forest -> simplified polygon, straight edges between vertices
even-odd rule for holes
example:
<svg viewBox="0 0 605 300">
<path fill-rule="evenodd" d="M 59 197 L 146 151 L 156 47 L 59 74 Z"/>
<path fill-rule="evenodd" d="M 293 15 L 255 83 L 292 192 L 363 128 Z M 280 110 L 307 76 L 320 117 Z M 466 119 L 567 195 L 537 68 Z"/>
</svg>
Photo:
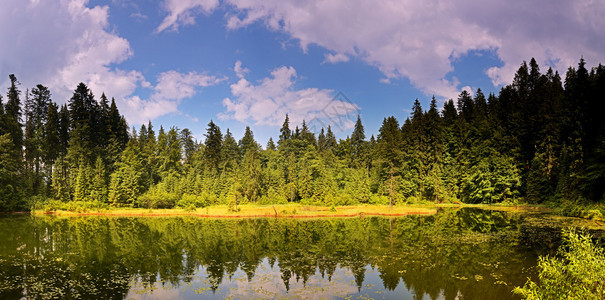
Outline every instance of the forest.
<svg viewBox="0 0 605 300">
<path fill-rule="evenodd" d="M 212 120 L 208 123 L 204 141 L 196 141 L 189 129 L 155 127 L 150 123 L 131 129 L 113 100 L 103 94 L 97 99 L 84 83 L 79 84 L 65 105 L 57 105 L 47 87 L 41 84 L 24 91 L 15 75 L 9 75 L 10 83 L 5 100 L 0 95 L 0 211 L 24 211 L 50 205 L 93 207 L 194 208 L 217 204 L 236 205 L 246 203 L 272 204 L 293 202 L 328 206 L 358 204 L 386 204 L 462 202 L 467 203 L 553 203 L 560 206 L 605 202 L 605 122 L 601 115 L 605 110 L 605 65 L 587 68 L 584 60 L 567 70 L 564 79 L 551 68 L 542 73 L 535 59 L 520 65 L 511 84 L 503 87 L 498 94 L 485 95 L 479 88 L 473 95 L 463 90 L 456 100 L 450 99 L 440 109 L 434 96 L 427 111 L 416 99 L 410 116 L 391 116 L 384 118 L 378 133 L 368 137 L 359 115 L 352 133 L 345 139 L 337 139 L 329 126 L 314 134 L 306 124 L 291 124 L 287 114 L 275 142 L 271 137 L 264 148 L 257 142 L 250 127 L 246 127 L 244 136 L 237 140 L 227 128 L 224 132 Z"/>
</svg>

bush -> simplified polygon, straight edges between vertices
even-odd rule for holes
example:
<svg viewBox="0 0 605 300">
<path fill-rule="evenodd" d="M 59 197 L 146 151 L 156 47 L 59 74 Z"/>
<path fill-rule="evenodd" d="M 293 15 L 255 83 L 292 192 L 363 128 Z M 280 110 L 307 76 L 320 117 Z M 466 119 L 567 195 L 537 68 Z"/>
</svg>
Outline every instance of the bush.
<svg viewBox="0 0 605 300">
<path fill-rule="evenodd" d="M 370 204 L 387 205 L 389 204 L 389 197 L 384 195 L 377 195 L 375 194 L 370 197 Z"/>
<path fill-rule="evenodd" d="M 603 221 L 604 217 L 600 206 L 592 205 L 580 201 L 576 202 L 568 201 L 562 201 L 557 207 L 557 203 L 551 203 L 554 207 L 558 213 L 564 216 L 575 217 L 589 219 L 599 221 Z"/>
<path fill-rule="evenodd" d="M 208 195 L 200 195 L 184 194 L 181 199 L 177 202 L 177 206 L 183 208 L 187 208 L 191 206 L 195 208 L 202 208 L 210 205 L 209 202 L 209 197 L 206 196 Z"/>
<path fill-rule="evenodd" d="M 157 209 L 168 208 L 173 208 L 175 205 L 179 197 L 175 193 L 170 193 L 160 190 L 151 190 L 146 193 L 138 197 L 137 202 L 137 206 L 140 207 Z"/>
<path fill-rule="evenodd" d="M 108 204 L 97 200 L 93 201 L 72 201 L 64 202 L 60 200 L 56 200 L 48 198 L 38 201 L 37 201 L 34 208 L 36 209 L 40 209 L 45 212 L 50 212 L 60 210 L 81 213 L 87 212 L 91 210 L 106 209 L 108 208 Z"/>
<path fill-rule="evenodd" d="M 577 233 L 571 229 L 563 232 L 564 236 L 563 244 L 558 251 L 559 257 L 540 257 L 538 263 L 540 284 L 528 280 L 524 286 L 515 288 L 513 292 L 527 299 L 605 299 L 605 257 L 603 248 L 593 244 L 590 235 L 585 233 Z"/>
</svg>

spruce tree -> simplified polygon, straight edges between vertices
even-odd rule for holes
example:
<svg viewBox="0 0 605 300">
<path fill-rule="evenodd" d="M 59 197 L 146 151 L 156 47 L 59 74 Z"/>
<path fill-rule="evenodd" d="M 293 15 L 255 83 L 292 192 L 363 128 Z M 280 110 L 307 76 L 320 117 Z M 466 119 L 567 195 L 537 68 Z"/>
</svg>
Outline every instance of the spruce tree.
<svg viewBox="0 0 605 300">
<path fill-rule="evenodd" d="M 257 152 L 260 148 L 260 147 L 256 141 L 254 140 L 254 136 L 252 131 L 249 126 L 246 126 L 244 135 L 240 141 L 238 143 L 239 148 L 241 157 L 243 157 L 248 151 L 252 151 Z"/>
<path fill-rule="evenodd" d="M 240 162 L 242 156 L 238 145 L 229 129 L 227 129 L 226 133 L 223 140 L 222 151 L 222 162 L 225 163 L 228 168 L 232 167 L 236 165 Z"/>
<path fill-rule="evenodd" d="M 266 150 L 274 150 L 272 151 L 276 150 L 276 146 L 275 143 L 274 143 L 272 138 L 270 137 L 267 143 Z"/>
<path fill-rule="evenodd" d="M 280 130 L 280 134 L 278 142 L 278 146 L 281 146 L 286 140 L 290 139 L 292 134 L 290 129 L 289 126 L 289 118 L 287 113 L 283 124 Z"/>
<path fill-rule="evenodd" d="M 354 129 L 351 135 L 351 146 L 353 162 L 352 165 L 358 167 L 365 166 L 367 159 L 367 150 L 365 138 L 365 131 L 361 121 L 359 114 L 354 127 Z"/>
<path fill-rule="evenodd" d="M 44 132 L 45 132 L 42 150 L 42 159 L 45 165 L 49 167 L 48 171 L 59 155 L 60 147 L 60 139 L 59 116 L 58 107 L 55 103 L 51 102 L 49 105 L 46 117 L 47 121 L 44 127 Z"/>
<path fill-rule="evenodd" d="M 10 74 L 9 77 L 11 84 L 8 90 L 7 97 L 7 101 L 4 108 L 5 127 L 8 133 L 10 133 L 15 151 L 21 158 L 22 152 L 23 140 L 21 102 L 20 97 L 21 91 L 17 88 L 20 84 L 14 74 Z"/>
<path fill-rule="evenodd" d="M 208 126 L 206 135 L 204 157 L 206 162 L 209 167 L 218 171 L 222 156 L 221 154 L 223 138 L 219 127 L 211 120 Z"/>
</svg>

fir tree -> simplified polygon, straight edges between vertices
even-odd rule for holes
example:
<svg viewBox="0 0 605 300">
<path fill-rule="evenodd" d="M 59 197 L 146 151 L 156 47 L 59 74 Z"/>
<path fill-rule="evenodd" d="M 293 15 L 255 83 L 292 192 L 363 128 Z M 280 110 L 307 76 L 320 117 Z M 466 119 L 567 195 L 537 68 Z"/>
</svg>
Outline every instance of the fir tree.
<svg viewBox="0 0 605 300">
<path fill-rule="evenodd" d="M 221 160 L 221 150 L 223 139 L 220 129 L 212 120 L 208 125 L 206 136 L 205 145 L 205 150 L 204 155 L 207 165 L 214 169 L 218 170 Z"/>
</svg>

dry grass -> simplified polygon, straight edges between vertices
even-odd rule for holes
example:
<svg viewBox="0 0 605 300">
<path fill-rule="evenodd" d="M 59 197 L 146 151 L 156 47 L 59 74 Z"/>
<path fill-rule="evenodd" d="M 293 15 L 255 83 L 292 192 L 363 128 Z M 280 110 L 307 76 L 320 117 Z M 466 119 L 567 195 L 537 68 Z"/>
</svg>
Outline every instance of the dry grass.
<svg viewBox="0 0 605 300">
<path fill-rule="evenodd" d="M 249 204 L 238 206 L 239 211 L 231 211 L 227 205 L 217 205 L 204 208 L 199 208 L 194 211 L 190 211 L 182 209 L 153 209 L 131 208 L 115 208 L 104 210 L 93 210 L 85 212 L 55 211 L 51 213 L 56 215 L 67 216 L 100 215 L 117 216 L 170 216 L 189 215 L 202 217 L 221 218 L 269 217 L 307 218 L 318 217 L 353 217 L 362 215 L 369 216 L 373 215 L 390 216 L 403 216 L 413 214 L 431 214 L 436 213 L 436 207 L 429 205 L 417 205 L 395 206 L 391 209 L 387 206 L 377 205 L 339 206 L 334 208 L 322 206 L 309 206 L 297 204 L 273 205 L 260 205 Z M 46 214 L 42 211 L 38 211 L 34 214 Z"/>
</svg>

